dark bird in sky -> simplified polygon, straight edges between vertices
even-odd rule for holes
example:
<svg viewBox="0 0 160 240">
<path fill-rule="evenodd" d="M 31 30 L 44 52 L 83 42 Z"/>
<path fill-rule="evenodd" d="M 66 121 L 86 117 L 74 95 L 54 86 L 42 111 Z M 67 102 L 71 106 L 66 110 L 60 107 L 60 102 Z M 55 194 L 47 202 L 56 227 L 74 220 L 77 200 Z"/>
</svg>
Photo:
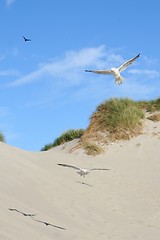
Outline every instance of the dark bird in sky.
<svg viewBox="0 0 160 240">
<path fill-rule="evenodd" d="M 26 41 L 31 41 L 31 39 L 29 39 L 23 36 L 23 37 L 26 43 Z"/>
</svg>

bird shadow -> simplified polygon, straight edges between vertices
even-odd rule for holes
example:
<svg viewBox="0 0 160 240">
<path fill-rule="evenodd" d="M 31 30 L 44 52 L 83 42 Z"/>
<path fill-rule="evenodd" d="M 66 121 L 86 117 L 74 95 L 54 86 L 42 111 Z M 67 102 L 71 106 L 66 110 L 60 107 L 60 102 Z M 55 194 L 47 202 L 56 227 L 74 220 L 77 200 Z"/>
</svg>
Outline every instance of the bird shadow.
<svg viewBox="0 0 160 240">
<path fill-rule="evenodd" d="M 23 215 L 24 216 L 29 217 L 33 217 L 37 215 L 35 214 L 25 213 L 13 208 L 9 208 L 10 211 L 15 211 Z"/>
<path fill-rule="evenodd" d="M 60 226 L 49 223 L 48 222 L 39 220 L 34 218 L 35 215 L 36 217 L 36 214 L 25 213 L 21 211 L 20 211 L 17 209 L 13 208 L 9 208 L 8 210 L 18 212 L 20 214 L 21 214 L 26 217 L 31 217 L 32 220 L 43 224 L 47 226 L 49 226 L 63 230 L 67 230 L 66 229 Z"/>
<path fill-rule="evenodd" d="M 41 220 L 35 219 L 33 218 L 34 221 L 41 223 L 47 226 L 49 226 L 63 230 L 67 230 L 66 229 L 60 226 L 49 223 L 44 221 L 39 221 Z"/>
<path fill-rule="evenodd" d="M 83 182 L 79 181 L 76 181 L 76 183 L 77 183 L 91 187 L 93 187 L 93 185 Z"/>
</svg>

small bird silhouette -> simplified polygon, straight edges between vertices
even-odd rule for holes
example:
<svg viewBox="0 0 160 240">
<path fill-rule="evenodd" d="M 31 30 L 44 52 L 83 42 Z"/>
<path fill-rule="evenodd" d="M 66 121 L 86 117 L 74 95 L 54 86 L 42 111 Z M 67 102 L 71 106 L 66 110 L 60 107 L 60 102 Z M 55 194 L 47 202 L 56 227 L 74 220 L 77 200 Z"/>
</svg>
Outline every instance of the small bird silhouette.
<svg viewBox="0 0 160 240">
<path fill-rule="evenodd" d="M 120 85 L 120 83 L 121 85 L 124 79 L 121 75 L 120 73 L 123 71 L 130 65 L 138 58 L 139 58 L 140 54 L 139 54 L 137 55 L 133 58 L 123 63 L 120 67 L 116 68 L 113 67 L 113 68 L 106 70 L 108 69 L 100 70 L 85 70 L 85 72 L 90 72 L 98 74 L 110 74 L 114 75 L 115 81 L 115 83 Z"/>
<path fill-rule="evenodd" d="M 107 168 L 93 168 L 89 169 L 81 168 L 71 165 L 65 164 L 57 164 L 60 166 L 72 168 L 78 170 L 77 173 L 81 176 L 86 177 L 84 176 L 90 173 L 90 171 L 95 170 L 111 170 Z"/>
<path fill-rule="evenodd" d="M 29 39 L 23 36 L 23 37 L 26 43 L 26 41 L 31 41 L 31 39 Z"/>
</svg>

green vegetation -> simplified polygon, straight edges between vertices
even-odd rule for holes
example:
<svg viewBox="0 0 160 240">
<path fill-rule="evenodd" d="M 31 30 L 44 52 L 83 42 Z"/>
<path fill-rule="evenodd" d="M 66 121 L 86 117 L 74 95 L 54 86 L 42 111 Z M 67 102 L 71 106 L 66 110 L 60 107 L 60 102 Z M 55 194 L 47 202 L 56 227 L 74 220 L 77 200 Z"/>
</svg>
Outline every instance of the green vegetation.
<svg viewBox="0 0 160 240">
<path fill-rule="evenodd" d="M 95 112 L 92 114 L 90 124 L 86 131 L 85 132 L 82 138 L 85 141 L 89 139 L 101 140 L 97 138 L 101 137 L 100 133 L 99 135 L 98 132 L 107 133 L 107 138 L 113 139 L 111 140 L 118 139 L 127 139 L 139 133 L 142 125 L 142 121 L 140 120 L 144 118 L 144 111 L 140 108 L 138 104 L 132 100 L 127 98 L 121 99 L 123 98 L 117 99 L 119 98 L 113 98 L 111 99 L 106 101 L 98 106 Z M 106 134 L 103 138 L 104 141 L 106 138 Z"/>
<path fill-rule="evenodd" d="M 53 147 L 59 146 L 60 145 L 66 142 L 72 141 L 73 140 L 77 138 L 79 138 L 83 135 L 84 131 L 83 129 L 79 129 L 73 130 L 75 129 L 71 129 L 63 133 L 60 137 L 56 138 L 54 142 L 52 143 L 54 144 L 50 144 L 43 146 L 45 147 L 41 149 L 41 151 L 45 151 Z"/>
<path fill-rule="evenodd" d="M 52 142 L 51 144 L 48 144 L 44 146 L 41 150 L 42 151 L 46 151 L 52 148 L 53 146 Z"/>
<path fill-rule="evenodd" d="M 84 142 L 83 145 L 83 147 L 87 155 L 93 155 L 94 156 L 99 154 L 105 151 L 102 149 L 103 148 L 94 143 L 88 142 Z"/>
<path fill-rule="evenodd" d="M 160 98 L 155 100 L 145 101 L 134 101 L 128 98 L 113 98 L 105 101 L 97 107 L 95 111 L 90 118 L 90 123 L 85 132 L 83 129 L 75 130 L 72 129 L 65 132 L 59 137 L 51 144 L 46 145 L 42 150 L 43 151 L 47 150 L 51 148 L 72 140 L 76 138 L 80 138 L 80 145 L 84 148 L 86 153 L 90 155 L 94 155 L 104 152 L 100 145 L 100 143 L 106 144 L 108 141 L 112 141 L 120 139 L 129 139 L 134 136 L 140 134 L 143 126 L 143 120 L 145 116 L 145 111 L 149 112 L 153 112 L 160 111 Z M 160 113 L 153 117 L 149 120 L 159 121 L 160 117 Z"/>
<path fill-rule="evenodd" d="M 0 142 L 5 142 L 5 138 L 2 132 L 0 132 Z"/>
<path fill-rule="evenodd" d="M 145 117 L 143 112 L 133 100 L 127 98 L 123 99 L 120 99 L 114 98 L 107 101 L 97 107 L 97 113 L 101 112 L 100 113 L 99 118 L 101 125 L 101 127 L 106 128 L 110 132 L 114 132 L 118 130 L 119 129 L 132 129 L 136 128 L 139 124 L 141 119 Z"/>
<path fill-rule="evenodd" d="M 140 108 L 145 110 L 149 112 L 151 112 L 160 111 L 160 98 L 159 98 L 155 100 L 145 101 L 138 101 L 137 103 Z"/>
</svg>

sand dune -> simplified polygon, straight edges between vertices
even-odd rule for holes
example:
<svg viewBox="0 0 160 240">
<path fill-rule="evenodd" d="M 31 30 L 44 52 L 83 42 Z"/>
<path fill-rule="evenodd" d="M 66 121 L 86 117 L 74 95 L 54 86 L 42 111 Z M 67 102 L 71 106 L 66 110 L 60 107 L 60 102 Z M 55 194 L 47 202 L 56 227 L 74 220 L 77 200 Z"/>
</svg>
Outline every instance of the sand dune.
<svg viewBox="0 0 160 240">
<path fill-rule="evenodd" d="M 121 141 L 107 146 L 105 153 L 95 157 L 87 156 L 79 149 L 69 154 L 69 150 L 75 142 L 70 143 L 53 149 L 46 152 L 28 152 L 8 145 L 0 142 L 0 209 L 0 239 L 5 240 L 36 240 L 64 239 L 69 240 L 76 239 L 80 240 L 101 239 L 123 240 L 142 239 L 149 240 L 151 239 L 158 240 L 160 235 L 160 190 L 159 186 L 160 178 L 160 122 L 154 122 L 147 119 L 143 134 L 128 141 Z M 106 168 L 110 168 L 112 171 L 94 171 L 82 179 L 73 169 L 62 168 L 56 164 L 63 163 L 73 164 L 80 167 L 90 168 L 95 167 Z M 29 216 L 33 214 L 36 216 Z"/>
</svg>

